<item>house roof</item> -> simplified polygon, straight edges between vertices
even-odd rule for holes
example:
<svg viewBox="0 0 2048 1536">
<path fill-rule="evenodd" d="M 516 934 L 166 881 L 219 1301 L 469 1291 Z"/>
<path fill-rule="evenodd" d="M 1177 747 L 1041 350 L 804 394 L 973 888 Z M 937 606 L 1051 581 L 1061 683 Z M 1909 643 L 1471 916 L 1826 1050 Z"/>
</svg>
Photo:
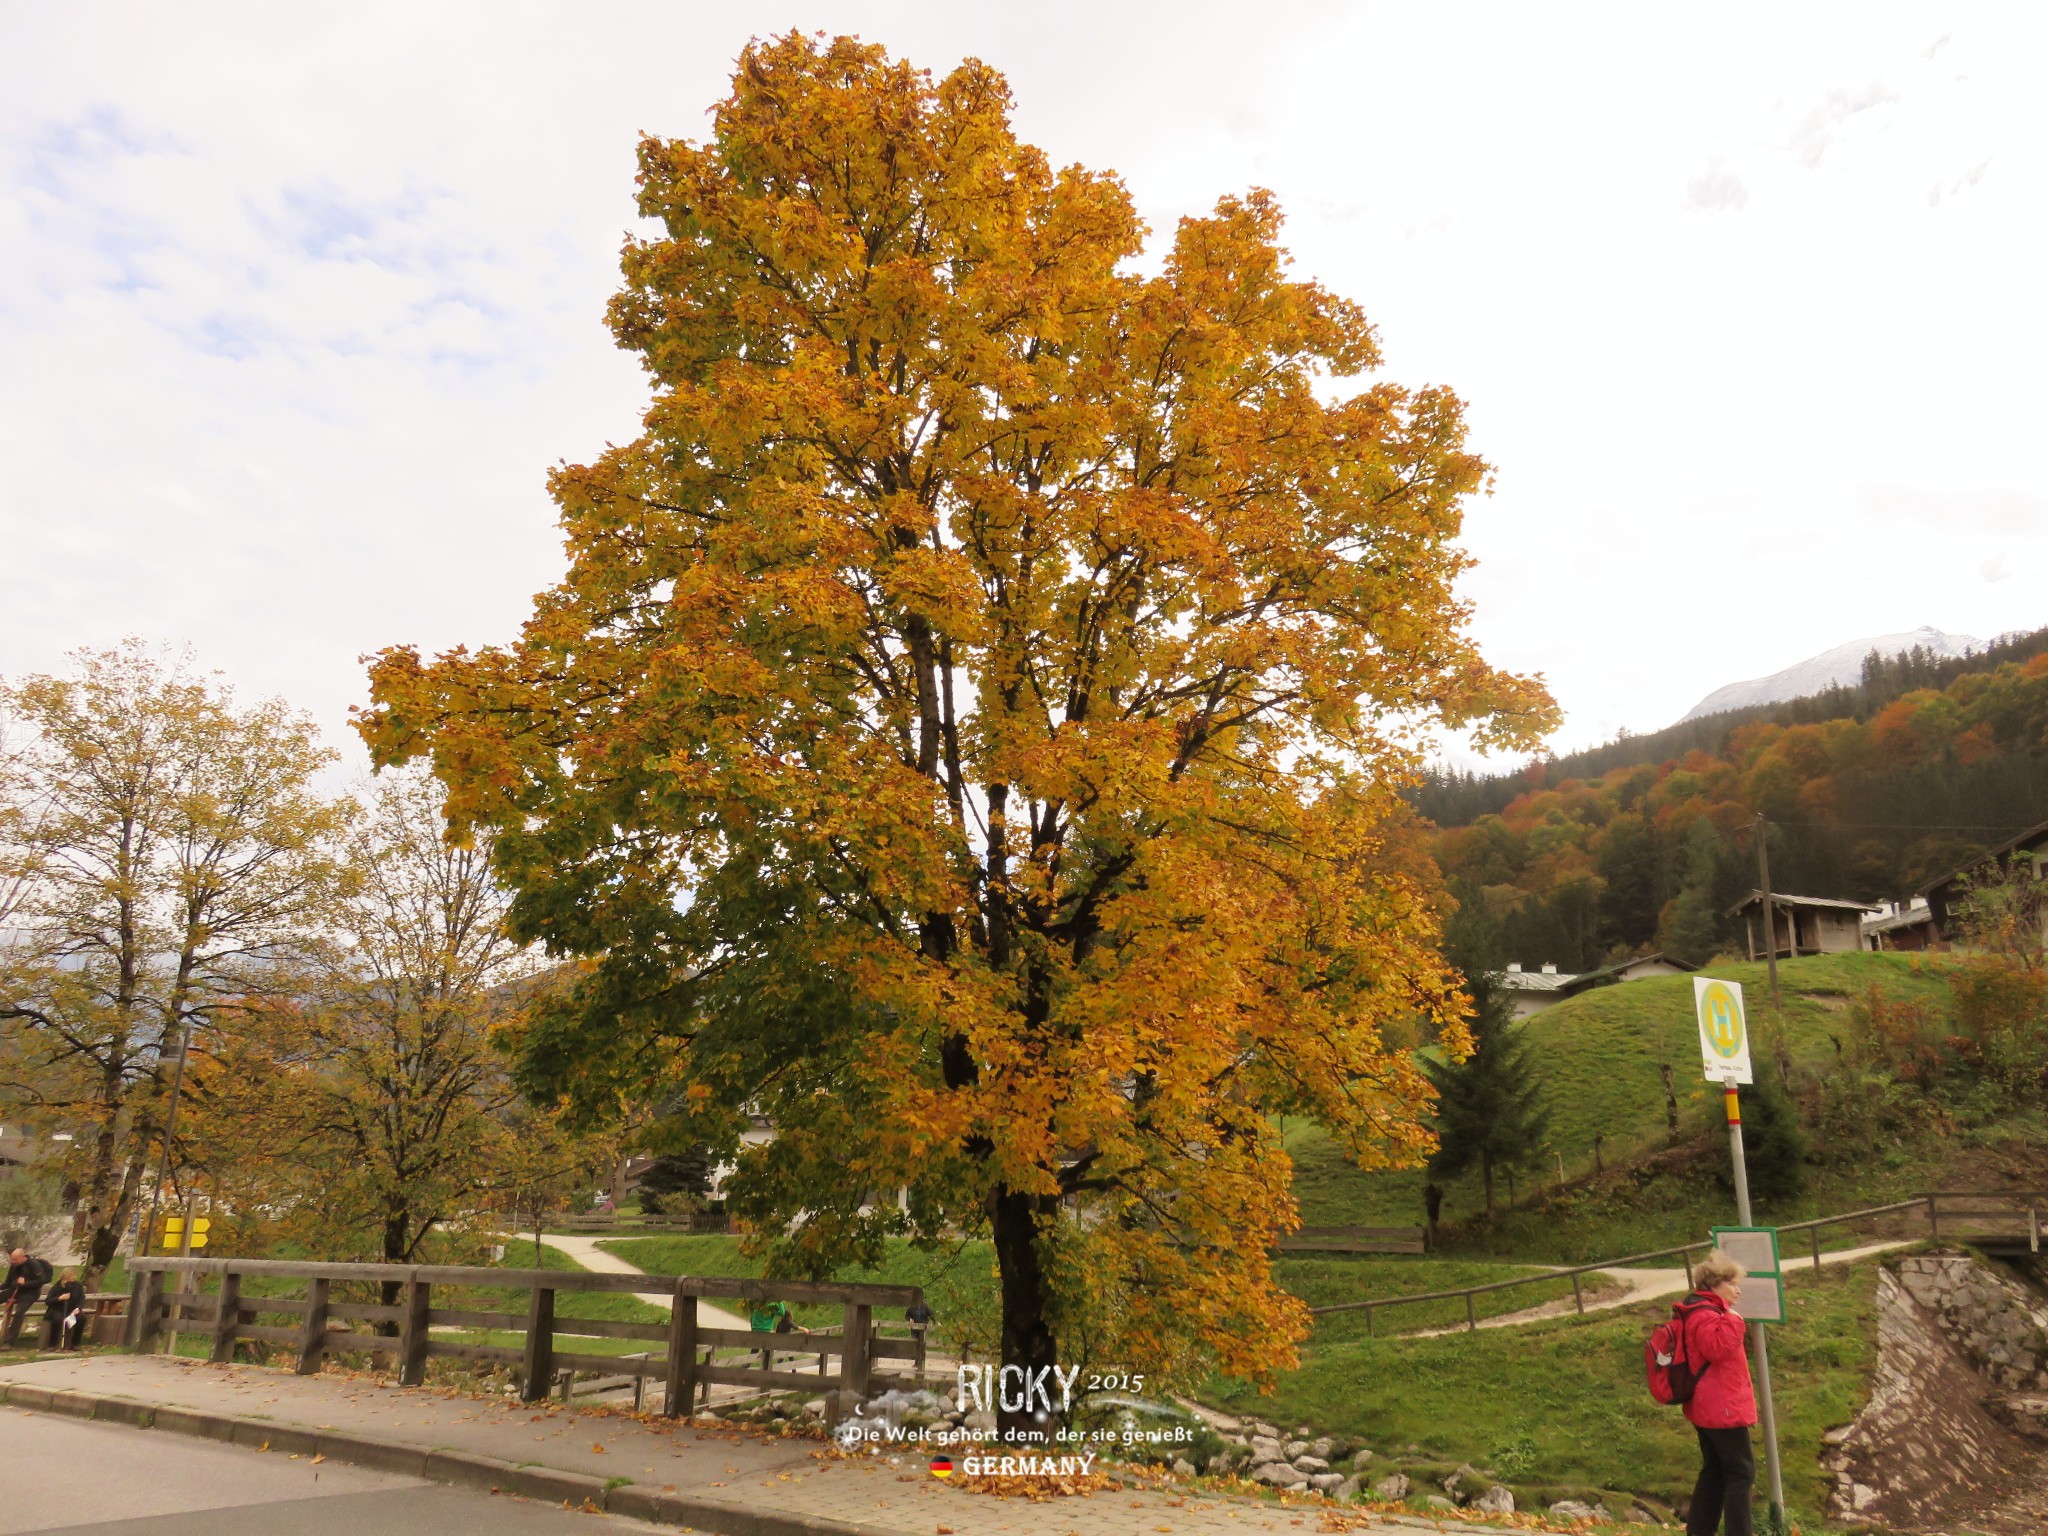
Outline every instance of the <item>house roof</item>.
<svg viewBox="0 0 2048 1536">
<path fill-rule="evenodd" d="M 1680 961 L 1661 952 L 1651 952 L 1582 973 L 1572 979 L 1575 983 L 1589 986 L 1620 978 L 1629 968 L 1648 963 L 1662 963 L 1685 972 L 1695 972 L 1701 967 Z"/>
<path fill-rule="evenodd" d="M 1844 899 L 1801 896 L 1774 892 L 1771 899 L 1774 907 L 1821 909 L 1869 914 L 1877 910 L 1875 904 Z M 1726 910 L 1732 916 L 1762 902 L 1762 892 L 1753 890 Z"/>
<path fill-rule="evenodd" d="M 1495 983 L 1510 991 L 1567 994 L 1589 987 L 1620 980 L 1629 968 L 1649 962 L 1660 962 L 1688 972 L 1699 969 L 1657 951 L 1584 972 L 1574 973 L 1511 970 L 1494 973 Z"/>
<path fill-rule="evenodd" d="M 1877 919 L 1865 919 L 1861 929 L 1866 935 L 1883 933 L 1933 923 L 1933 914 L 1930 908 L 1922 906 L 1910 908 L 1906 911 Z"/>
<path fill-rule="evenodd" d="M 1494 981 L 1510 991 L 1539 992 L 1552 992 L 1561 991 L 1577 978 L 1574 973 L 1551 972 L 1547 973 L 1522 970 L 1495 972 Z"/>
<path fill-rule="evenodd" d="M 1913 894 L 1923 896 L 1954 884 L 1989 862 L 2000 859 L 2014 851 L 2029 850 L 2038 845 L 2048 842 L 2048 822 L 2043 822 L 1984 852 L 1945 876 L 1922 887 Z"/>
</svg>

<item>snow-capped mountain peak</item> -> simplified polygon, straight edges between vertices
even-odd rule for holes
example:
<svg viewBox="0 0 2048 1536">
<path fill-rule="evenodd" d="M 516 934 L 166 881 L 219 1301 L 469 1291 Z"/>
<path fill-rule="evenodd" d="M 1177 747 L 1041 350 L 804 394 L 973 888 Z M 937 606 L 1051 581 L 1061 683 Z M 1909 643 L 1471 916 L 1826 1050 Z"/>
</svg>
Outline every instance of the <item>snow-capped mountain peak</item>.
<svg viewBox="0 0 2048 1536">
<path fill-rule="evenodd" d="M 1681 718 L 1691 719 L 1725 710 L 1777 702 L 1816 693 L 1833 686 L 1860 682 L 1864 660 L 1873 650 L 1886 658 L 1917 647 L 1932 656 L 1946 658 L 1985 648 L 1985 642 L 1972 636 L 1949 634 L 1927 625 L 1915 630 L 1850 641 L 1765 677 L 1728 684 L 1707 695 Z"/>
</svg>

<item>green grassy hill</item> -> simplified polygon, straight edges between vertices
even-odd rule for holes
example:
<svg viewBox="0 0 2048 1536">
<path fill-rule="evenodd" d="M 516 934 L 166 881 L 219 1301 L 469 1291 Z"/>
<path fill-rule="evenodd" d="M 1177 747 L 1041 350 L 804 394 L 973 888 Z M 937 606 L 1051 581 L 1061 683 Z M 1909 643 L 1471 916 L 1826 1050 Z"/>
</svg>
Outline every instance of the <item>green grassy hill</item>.
<svg viewBox="0 0 2048 1536">
<path fill-rule="evenodd" d="M 1519 1025 L 1536 1044 L 1552 1118 L 1550 1154 L 1541 1169 L 1518 1178 L 1521 1209 L 1489 1227 L 1481 1221 L 1483 1197 L 1477 1174 L 1448 1183 L 1443 1219 L 1453 1225 L 1446 1249 L 1559 1262 L 1585 1261 L 1687 1240 L 1728 1214 L 1719 1096 L 1701 1077 L 1691 977 L 1665 977 L 1609 986 L 1559 1003 Z M 1798 958 L 1781 963 L 1782 1024 L 1772 1017 L 1766 969 L 1760 962 L 1715 963 L 1707 973 L 1742 984 L 1759 1064 L 1771 1055 L 1776 1030 L 1783 1029 L 1798 1081 L 1812 1081 L 1832 1069 L 1847 1007 L 1874 986 L 1893 999 L 1946 999 L 1943 963 L 1904 955 L 1852 953 Z M 1420 1222 L 1424 1175 L 1418 1170 L 1366 1174 L 1348 1163 L 1332 1140 L 1316 1126 L 1292 1122 L 1284 1128 L 1305 1224 Z M 1852 1165 L 1824 1162 L 1812 1171 L 1807 1195 L 1767 1214 L 1783 1222 L 1903 1195 L 1925 1186 L 1931 1167 L 1957 1147 L 1927 1149 L 1883 1149 Z M 1671 1149 L 1661 1066 L 1669 1064 L 1680 1118 L 1680 1147 Z M 1571 1191 L 1562 1205 L 1552 1198 L 1560 1156 Z M 1594 1136 L 1601 1135 L 1606 1178 L 1594 1179 Z M 1548 1206 L 1539 1219 L 1527 1212 L 1540 1198 Z"/>
<path fill-rule="evenodd" d="M 1589 1498 L 1609 1490 L 1672 1500 L 1689 1489 L 1698 1466 L 1695 1440 L 1679 1411 L 1651 1400 L 1642 1379 L 1641 1339 L 1669 1310 L 1668 1300 L 1514 1328 L 1422 1338 L 1368 1339 L 1327 1319 L 1304 1349 L 1301 1368 L 1281 1378 L 1272 1397 L 1239 1383 L 1217 1382 L 1203 1395 L 1220 1406 L 1282 1424 L 1309 1423 L 1322 1432 L 1359 1437 L 1376 1452 L 1375 1468 L 1409 1469 L 1416 1480 L 1467 1461 L 1516 1487 L 1524 1508 L 1566 1496 Z M 1808 1518 L 1820 1508 L 1832 1479 L 1818 1464 L 1824 1430 L 1851 1420 L 1864 1399 L 1874 1358 L 1874 1266 L 1864 1262 L 1791 1275 L 1787 1287 L 1789 1319 L 1770 1334 L 1788 1500 Z"/>
</svg>

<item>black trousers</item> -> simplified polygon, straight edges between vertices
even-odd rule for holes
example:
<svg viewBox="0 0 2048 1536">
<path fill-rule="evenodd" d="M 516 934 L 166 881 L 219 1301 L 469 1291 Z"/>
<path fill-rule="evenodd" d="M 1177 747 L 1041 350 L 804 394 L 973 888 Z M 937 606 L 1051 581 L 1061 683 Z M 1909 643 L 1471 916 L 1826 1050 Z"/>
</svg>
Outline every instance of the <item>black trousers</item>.
<svg viewBox="0 0 2048 1536">
<path fill-rule="evenodd" d="M 59 1350 L 72 1350 L 78 1348 L 81 1341 L 84 1325 L 82 1309 L 48 1311 L 46 1321 L 46 1345 Z"/>
<path fill-rule="evenodd" d="M 1687 1536 L 1714 1536 L 1717 1526 L 1724 1526 L 1726 1536 L 1752 1536 L 1752 1496 L 1756 1469 L 1748 1427 L 1709 1429 L 1696 1427 L 1703 1465 L 1695 1486 L 1686 1524 Z"/>
<path fill-rule="evenodd" d="M 42 1287 L 24 1287 L 13 1298 L 7 1315 L 4 1339 L 0 1339 L 0 1343 L 10 1348 L 16 1344 L 23 1325 L 31 1308 L 40 1298 Z"/>
</svg>

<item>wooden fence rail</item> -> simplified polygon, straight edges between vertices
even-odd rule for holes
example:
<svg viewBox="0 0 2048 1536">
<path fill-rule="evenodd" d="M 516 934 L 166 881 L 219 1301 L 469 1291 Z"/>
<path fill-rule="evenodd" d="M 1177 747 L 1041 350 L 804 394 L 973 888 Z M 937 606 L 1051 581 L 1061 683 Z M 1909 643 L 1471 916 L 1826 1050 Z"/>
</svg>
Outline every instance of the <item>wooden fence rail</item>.
<svg viewBox="0 0 2048 1536">
<path fill-rule="evenodd" d="M 132 1260 L 126 1343 L 146 1351 L 172 1331 L 204 1331 L 211 1339 L 211 1359 L 225 1363 L 242 1340 L 297 1349 L 297 1371 L 312 1375 L 328 1352 L 365 1351 L 390 1359 L 403 1386 L 422 1383 L 428 1359 L 447 1358 L 515 1366 L 525 1401 L 545 1397 L 559 1372 L 584 1371 L 662 1380 L 669 1415 L 681 1415 L 711 1385 L 815 1391 L 836 1388 L 864 1397 L 876 1388 L 900 1384 L 898 1377 L 876 1370 L 877 1361 L 905 1361 L 921 1372 L 925 1355 L 921 1328 L 910 1338 L 885 1337 L 875 1311 L 909 1308 L 923 1301 L 920 1287 L 499 1268 L 143 1257 Z M 697 1314 L 700 1299 L 840 1305 L 842 1320 L 832 1331 L 782 1333 L 705 1326 Z M 562 1293 L 621 1293 L 668 1298 L 672 1315 L 665 1323 L 573 1318 L 557 1314 L 556 1297 Z M 448 1291 L 526 1292 L 524 1310 L 435 1305 L 436 1293 Z M 561 1337 L 641 1340 L 663 1348 L 634 1355 L 604 1355 L 563 1349 L 555 1342 Z M 435 1330 L 470 1329 L 519 1333 L 518 1346 L 470 1343 L 435 1336 Z M 388 1286 L 396 1304 L 335 1299 L 337 1285 Z M 819 1357 L 817 1374 L 774 1368 L 777 1353 Z M 259 1294 L 246 1288 L 248 1282 L 303 1284 L 300 1295 Z M 735 1348 L 760 1365 L 719 1363 L 718 1352 Z M 836 1377 L 823 1374 L 828 1357 L 838 1360 Z M 370 1331 L 336 1324 L 372 1324 Z"/>
<path fill-rule="evenodd" d="M 599 1213 L 548 1218 L 542 1232 L 623 1236 L 650 1235 L 716 1235 L 731 1232 L 730 1218 L 722 1214 L 685 1214 L 673 1216 L 611 1215 Z"/>
<path fill-rule="evenodd" d="M 1821 1267 L 1820 1231 L 1894 1213 L 1918 1212 L 1926 1217 L 1931 1237 L 1939 1238 L 1946 1219 L 1951 1235 L 1960 1236 L 1959 1224 L 1972 1223 L 1971 1238 L 1981 1241 L 1988 1237 L 2009 1247 L 2024 1243 L 2032 1253 L 2039 1254 L 2043 1211 L 2048 1208 L 2048 1194 L 2031 1191 L 1934 1191 L 1907 1200 L 1822 1217 L 1777 1228 L 1780 1234 L 1809 1233 L 1813 1267 Z M 1586 1311 L 1582 1280 L 1585 1275 L 1609 1269 L 1636 1267 L 1650 1261 L 1675 1258 L 1682 1260 L 1690 1286 L 1694 1254 L 1712 1249 L 1711 1240 L 1562 1268 L 1469 1287 L 1311 1307 L 1313 1316 L 1364 1311 L 1369 1335 L 1374 1334 L 1376 1314 L 1385 1309 L 1433 1302 L 1463 1300 L 1468 1332 L 1477 1330 L 1476 1298 L 1486 1294 L 1569 1279 L 1578 1313 Z"/>
<path fill-rule="evenodd" d="M 1305 1226 L 1274 1241 L 1274 1251 L 1289 1253 L 1423 1253 L 1427 1251 L 1426 1230 L 1421 1227 L 1380 1227 L 1351 1225 L 1347 1226 Z"/>
</svg>

